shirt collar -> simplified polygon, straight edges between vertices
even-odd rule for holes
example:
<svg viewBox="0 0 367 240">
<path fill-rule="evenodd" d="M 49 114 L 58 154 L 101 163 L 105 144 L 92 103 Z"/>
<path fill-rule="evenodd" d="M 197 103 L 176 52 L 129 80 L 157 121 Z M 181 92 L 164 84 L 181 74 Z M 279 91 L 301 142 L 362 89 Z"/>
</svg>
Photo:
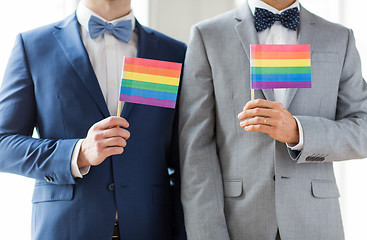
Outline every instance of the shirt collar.
<svg viewBox="0 0 367 240">
<path fill-rule="evenodd" d="M 255 9 L 258 8 L 262 8 L 267 10 L 275 14 L 280 14 L 285 11 L 292 8 L 297 7 L 299 11 L 300 9 L 300 7 L 299 0 L 296 0 L 293 4 L 286 8 L 280 11 L 271 6 L 260 0 L 248 0 L 248 4 L 251 10 L 251 12 L 254 16 Z"/>
<path fill-rule="evenodd" d="M 135 29 L 135 17 L 132 9 L 129 14 L 117 19 L 110 21 L 108 21 L 103 18 L 85 6 L 81 1 L 78 6 L 76 12 L 77 19 L 80 25 L 85 28 L 86 31 L 89 32 L 88 24 L 89 20 L 92 15 L 99 18 L 105 22 L 114 24 L 114 23 L 127 20 L 131 20 L 132 22 L 132 28 Z"/>
</svg>

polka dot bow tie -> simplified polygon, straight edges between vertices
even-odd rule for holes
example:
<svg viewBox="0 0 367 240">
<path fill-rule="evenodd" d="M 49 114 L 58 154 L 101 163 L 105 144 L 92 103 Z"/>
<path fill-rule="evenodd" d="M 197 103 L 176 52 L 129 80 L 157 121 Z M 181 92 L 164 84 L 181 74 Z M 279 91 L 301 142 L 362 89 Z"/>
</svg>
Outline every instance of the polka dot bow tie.
<svg viewBox="0 0 367 240">
<path fill-rule="evenodd" d="M 255 27 L 257 32 L 259 32 L 271 27 L 274 23 L 276 21 L 280 21 L 283 26 L 292 30 L 296 31 L 298 25 L 300 20 L 299 16 L 299 12 L 297 7 L 293 8 L 285 11 L 280 14 L 275 14 L 265 9 L 260 8 L 256 8 L 254 16 L 255 16 Z"/>
</svg>

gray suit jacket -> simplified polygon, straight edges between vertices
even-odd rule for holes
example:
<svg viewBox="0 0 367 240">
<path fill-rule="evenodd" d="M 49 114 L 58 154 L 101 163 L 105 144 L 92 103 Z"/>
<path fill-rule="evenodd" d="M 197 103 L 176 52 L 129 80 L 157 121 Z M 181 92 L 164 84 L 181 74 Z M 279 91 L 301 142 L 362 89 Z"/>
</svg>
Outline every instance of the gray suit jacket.
<svg viewBox="0 0 367 240">
<path fill-rule="evenodd" d="M 300 15 L 299 44 L 311 44 L 312 89 L 290 89 L 285 106 L 289 112 L 299 119 L 304 131 L 304 149 L 300 152 L 290 151 L 285 144 L 274 140 L 266 134 L 245 132 L 240 126 L 237 115 L 250 99 L 250 76 L 249 45 L 258 43 L 252 15 L 246 3 L 237 9 L 200 23 L 193 27 L 186 58 L 180 103 L 180 146 L 182 181 L 182 200 L 184 208 L 186 229 L 190 240 L 274 240 L 278 229 L 283 240 L 335 240 L 344 239 L 343 229 L 338 200 L 339 194 L 334 175 L 332 162 L 343 160 L 367 157 L 367 88 L 361 74 L 361 66 L 352 31 L 344 27 L 324 20 L 301 7 Z M 274 100 L 273 90 L 256 90 L 256 98 Z"/>
</svg>

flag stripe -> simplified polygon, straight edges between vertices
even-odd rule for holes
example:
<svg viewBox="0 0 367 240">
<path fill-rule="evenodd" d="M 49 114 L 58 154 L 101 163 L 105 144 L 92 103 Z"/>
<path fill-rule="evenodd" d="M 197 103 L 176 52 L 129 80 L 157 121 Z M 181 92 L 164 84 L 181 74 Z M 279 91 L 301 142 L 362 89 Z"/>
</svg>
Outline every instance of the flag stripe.
<svg viewBox="0 0 367 240">
<path fill-rule="evenodd" d="M 124 64 L 124 71 L 131 72 L 147 74 L 162 76 L 168 77 L 179 78 L 182 71 L 178 70 L 167 69 L 161 68 L 153 67 L 138 65 L 128 64 Z"/>
<path fill-rule="evenodd" d="M 252 76 L 251 77 L 253 82 L 278 82 L 305 81 L 311 81 L 311 75 L 309 74 L 252 74 Z"/>
<path fill-rule="evenodd" d="M 259 51 L 251 53 L 251 59 L 310 59 L 310 52 L 257 52 Z"/>
<path fill-rule="evenodd" d="M 177 70 L 181 71 L 181 63 L 169 62 L 157 60 L 147 59 L 137 58 L 129 57 L 125 57 L 124 62 L 124 64 L 129 64 L 145 66 L 152 67 L 162 68 L 166 69 Z"/>
<path fill-rule="evenodd" d="M 311 66 L 311 63 L 310 59 L 270 59 L 272 60 L 266 59 L 251 59 L 251 66 L 254 67 L 300 67 Z"/>
<path fill-rule="evenodd" d="M 130 95 L 131 95 L 143 97 L 153 98 L 165 100 L 176 101 L 177 95 L 177 93 L 172 93 L 157 91 L 149 90 L 134 88 L 125 87 L 121 87 L 120 91 L 120 95 L 125 95 L 123 94 Z"/>
<path fill-rule="evenodd" d="M 265 89 L 284 88 L 311 88 L 311 81 L 294 81 L 290 82 L 251 82 L 251 88 L 254 89 Z"/>
<path fill-rule="evenodd" d="M 254 74 L 311 74 L 311 67 L 251 67 L 251 73 Z"/>
<path fill-rule="evenodd" d="M 146 74 L 129 72 L 123 72 L 123 74 L 122 78 L 126 79 L 131 80 L 146 82 L 154 83 L 171 85 L 178 86 L 179 84 L 179 78 L 166 77 L 162 76 L 158 76 Z"/>
<path fill-rule="evenodd" d="M 253 44 L 255 45 L 251 45 L 251 53 L 259 51 L 262 52 L 310 52 L 310 45 L 306 44 L 287 45 L 275 44 Z"/>
<path fill-rule="evenodd" d="M 120 95 L 120 101 L 128 102 L 133 103 L 143 104 L 147 105 L 163 107 L 170 108 L 175 108 L 176 102 L 176 101 L 165 100 L 152 98 L 136 96 L 128 95 Z"/>
<path fill-rule="evenodd" d="M 160 91 L 164 92 L 177 93 L 178 91 L 178 86 L 169 85 L 152 83 L 146 82 L 135 81 L 124 79 L 122 79 L 121 86 L 125 87 L 142 89 L 149 90 Z"/>
</svg>

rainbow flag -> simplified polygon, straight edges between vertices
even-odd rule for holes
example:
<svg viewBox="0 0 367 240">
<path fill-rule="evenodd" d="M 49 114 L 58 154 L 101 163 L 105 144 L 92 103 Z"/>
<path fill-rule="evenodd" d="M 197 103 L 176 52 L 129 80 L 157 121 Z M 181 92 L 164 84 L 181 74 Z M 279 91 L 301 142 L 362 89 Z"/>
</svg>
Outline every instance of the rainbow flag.
<svg viewBox="0 0 367 240">
<path fill-rule="evenodd" d="M 311 70 L 310 47 L 308 44 L 302 45 L 269 45 L 253 44 L 251 47 L 251 89 L 294 88 L 311 88 Z"/>
<path fill-rule="evenodd" d="M 124 62 L 123 67 L 121 84 L 119 100 L 121 101 L 142 104 L 162 107 L 171 108 L 175 108 L 180 77 L 182 64 L 178 63 L 163 61 L 130 57 L 124 57 Z"/>
</svg>

